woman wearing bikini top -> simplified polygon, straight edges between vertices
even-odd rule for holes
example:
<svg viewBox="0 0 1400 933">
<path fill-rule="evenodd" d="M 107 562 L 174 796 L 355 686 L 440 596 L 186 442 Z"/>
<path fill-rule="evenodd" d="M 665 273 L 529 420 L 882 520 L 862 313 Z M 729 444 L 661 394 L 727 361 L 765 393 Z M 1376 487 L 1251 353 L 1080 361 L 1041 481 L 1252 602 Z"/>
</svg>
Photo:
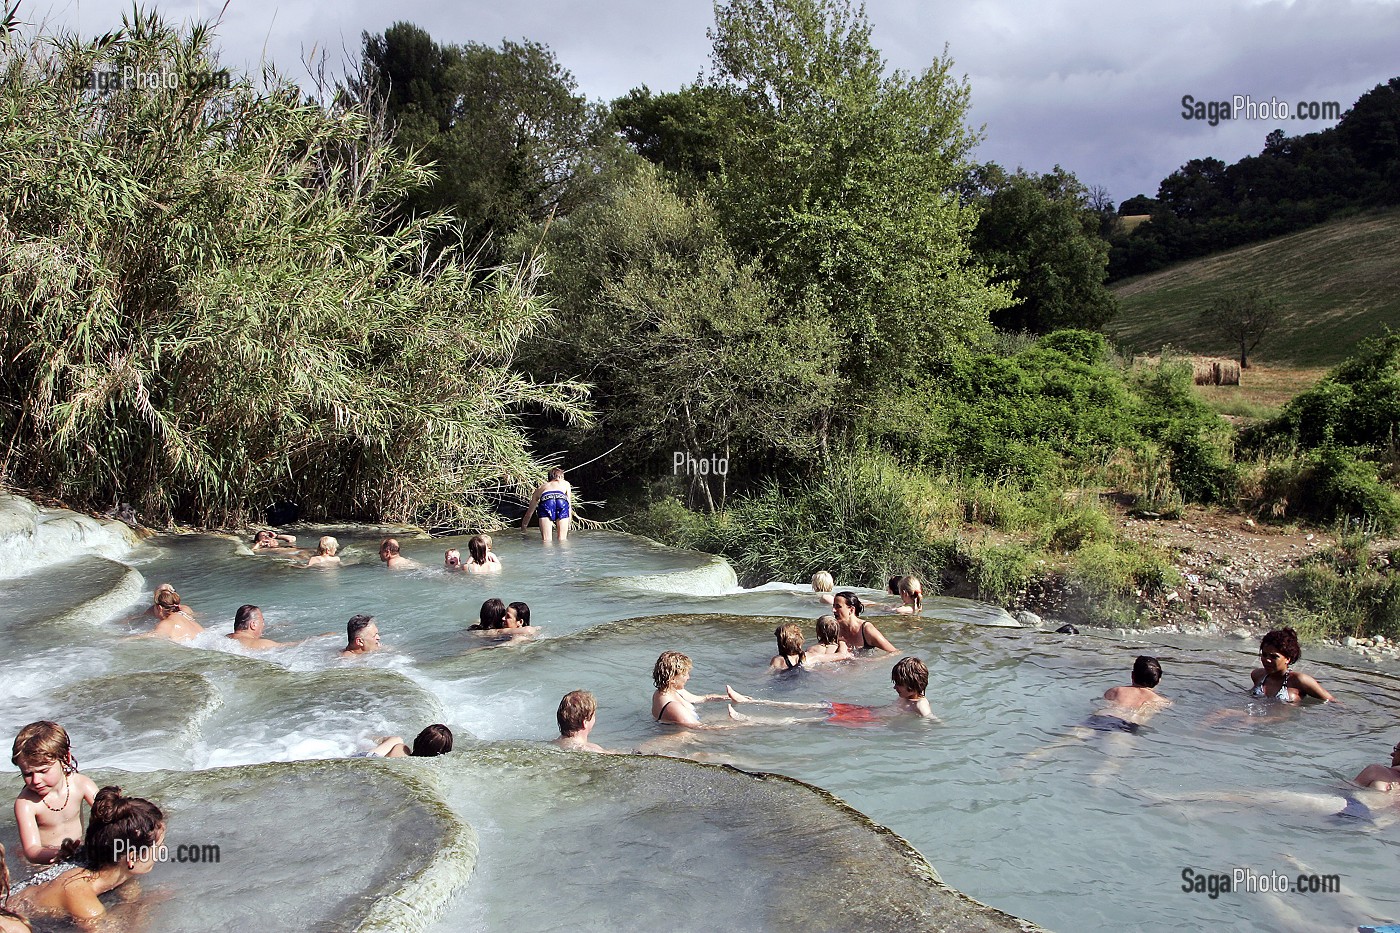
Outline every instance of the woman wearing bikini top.
<svg viewBox="0 0 1400 933">
<path fill-rule="evenodd" d="M 835 595 L 833 606 L 833 613 L 837 621 L 840 637 L 853 651 L 865 648 L 891 654 L 897 653 L 897 649 L 891 644 L 873 624 L 864 621 L 859 617 L 863 607 L 858 595 L 850 591 L 843 591 Z"/>
<path fill-rule="evenodd" d="M 1291 671 L 1289 667 L 1300 659 L 1301 653 L 1296 633 L 1292 628 L 1270 631 L 1261 639 L 1260 652 L 1261 666 L 1252 671 L 1253 687 L 1249 695 L 1259 698 L 1273 698 L 1295 704 L 1310 696 L 1326 702 L 1333 700 L 1332 695 L 1318 684 L 1314 678 L 1305 673 Z"/>
</svg>

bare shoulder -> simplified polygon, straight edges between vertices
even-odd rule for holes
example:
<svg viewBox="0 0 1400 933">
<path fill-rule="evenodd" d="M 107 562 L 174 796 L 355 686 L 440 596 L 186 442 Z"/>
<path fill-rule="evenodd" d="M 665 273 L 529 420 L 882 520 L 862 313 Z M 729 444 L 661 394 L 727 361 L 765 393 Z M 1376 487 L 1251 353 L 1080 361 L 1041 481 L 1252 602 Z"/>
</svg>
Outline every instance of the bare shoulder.
<svg viewBox="0 0 1400 933">
<path fill-rule="evenodd" d="M 71 779 L 77 782 L 79 787 L 83 792 L 85 798 L 90 800 L 96 795 L 98 788 L 94 780 L 87 776 L 79 773 L 73 775 Z"/>
</svg>

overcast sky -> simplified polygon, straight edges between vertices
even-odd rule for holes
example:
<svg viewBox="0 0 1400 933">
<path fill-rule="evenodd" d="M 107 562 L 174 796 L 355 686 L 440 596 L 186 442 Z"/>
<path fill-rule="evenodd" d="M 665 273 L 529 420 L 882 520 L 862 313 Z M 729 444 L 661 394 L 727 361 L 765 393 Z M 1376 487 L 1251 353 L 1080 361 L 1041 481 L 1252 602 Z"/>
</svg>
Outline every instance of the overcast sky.
<svg viewBox="0 0 1400 933">
<path fill-rule="evenodd" d="M 1021 0 L 868 0 L 875 42 L 893 68 L 922 69 L 947 48 L 972 90 L 971 123 L 986 130 L 976 158 L 1041 172 L 1059 163 L 1090 185 L 1105 185 L 1117 203 L 1137 193 L 1155 194 L 1159 180 L 1192 157 L 1215 156 L 1229 162 L 1260 150 L 1266 133 L 1281 126 L 1290 135 L 1322 129 L 1336 120 L 1244 120 L 1209 123 L 1183 119 L 1181 99 L 1220 100 L 1338 101 L 1344 110 L 1363 92 L 1400 74 L 1400 0 L 1040 0 L 1034 4 Z M 254 66 L 264 55 L 300 79 L 303 50 L 328 48 L 338 61 L 342 48 L 358 53 L 362 31 L 380 32 L 397 20 L 413 21 L 442 43 L 526 38 L 548 44 L 588 97 L 609 100 L 638 85 L 674 91 L 707 68 L 712 5 L 702 0 L 545 0 L 371 3 L 366 0 L 230 0 L 218 32 L 223 60 L 230 67 Z M 29 0 L 20 7 L 27 22 L 42 18 L 92 36 L 116 27 L 131 0 L 53 2 Z M 155 6 L 173 21 L 214 17 L 222 4 L 203 0 L 172 0 Z"/>
</svg>

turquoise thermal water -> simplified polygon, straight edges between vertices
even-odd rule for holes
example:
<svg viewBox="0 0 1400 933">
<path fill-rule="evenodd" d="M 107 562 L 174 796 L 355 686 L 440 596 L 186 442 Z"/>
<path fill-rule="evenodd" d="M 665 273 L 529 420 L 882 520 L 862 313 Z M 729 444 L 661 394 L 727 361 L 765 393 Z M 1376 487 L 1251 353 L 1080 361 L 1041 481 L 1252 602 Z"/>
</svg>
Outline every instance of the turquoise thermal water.
<svg viewBox="0 0 1400 933">
<path fill-rule="evenodd" d="M 650 669 L 661 649 L 684 650 L 694 661 L 692 692 L 738 691 L 772 699 L 885 705 L 893 700 L 887 657 L 779 679 L 765 674 L 780 616 L 799 619 L 809 636 L 824 607 L 805 586 L 740 590 L 724 562 L 621 535 L 593 532 L 551 548 L 510 533 L 496 536 L 503 574 L 478 577 L 442 573 L 442 551 L 465 540 L 404 540 L 404 552 L 426 567 L 392 574 L 373 559 L 377 539 L 341 534 L 347 566 L 309 571 L 216 537 L 161 538 L 127 559 L 145 578 L 144 591 L 170 580 L 210 630 L 191 646 L 121 639 L 151 622 L 53 622 L 37 607 L 114 587 L 122 568 L 96 561 L 27 578 L 0 595 L 0 643 L 6 648 L 0 726 L 9 733 L 36 717 L 64 721 L 85 770 L 161 771 L 159 787 L 228 783 L 207 768 L 351 755 L 384 733 L 412 736 L 428 722 L 448 722 L 464 747 L 476 739 L 536 742 L 556 736 L 553 709 L 569 689 L 589 689 L 601 704 L 594 740 L 609 748 L 653 750 L 797 777 L 826 789 L 912 842 L 951 885 L 984 902 L 1055 929 L 1343 929 L 1400 915 L 1392 882 L 1396 830 L 1300 809 L 1259 796 L 1271 791 L 1335 792 L 1366 763 L 1387 760 L 1399 705 L 1393 675 L 1337 655 L 1302 662 L 1346 705 L 1292 710 L 1244 698 L 1255 644 L 1166 638 L 1150 644 L 1016 629 L 999 609 L 961 601 L 930 600 L 922 618 L 868 614 L 903 653 L 926 658 L 937 725 L 905 719 L 853 728 L 822 722 L 747 727 L 680 735 L 649 720 Z M 481 848 L 474 875 L 433 928 L 603 929 L 616 922 L 620 904 L 633 913 L 676 906 L 667 884 L 690 893 L 681 903 L 714 919 L 673 914 L 681 928 L 774 928 L 785 924 L 746 905 L 824 887 L 823 869 L 799 857 L 805 835 L 833 819 L 820 804 L 805 812 L 754 792 L 754 813 L 742 818 L 742 793 L 686 800 L 685 814 L 666 814 L 666 787 L 628 790 L 629 811 L 572 756 L 508 744 L 468 763 L 407 762 L 417 790 L 397 792 L 388 777 L 357 777 L 353 761 L 327 771 L 325 805 L 271 778 L 257 787 L 266 807 L 234 836 L 282 853 L 373 834 L 375 865 L 403 864 L 413 836 L 382 828 L 411 799 L 469 825 Z M 1122 683 L 1139 652 L 1161 657 L 1171 707 L 1136 735 L 1104 733 L 1027 758 L 1088 715 L 1104 688 Z M 1184 893 L 1186 870 L 1340 874 L 1343 894 Z M 466 632 L 484 598 L 528 601 L 538 632 L 532 640 L 500 646 Z M 223 637 L 241 603 L 261 605 L 274 640 L 340 633 L 250 657 Z M 376 615 L 386 650 L 366 660 L 341 661 L 345 619 L 359 611 Z M 312 881 L 321 918 L 353 914 L 348 888 Z M 563 848 L 588 869 L 580 877 L 554 878 L 550 853 Z M 725 853 L 725 833 L 752 820 L 773 836 L 765 847 L 762 831 Z M 183 883 L 210 884 L 190 866 L 159 866 Z M 355 781 L 383 781 L 382 800 L 365 800 Z M 572 903 L 539 902 L 551 885 L 575 894 Z M 727 721 L 723 703 L 699 708 L 705 722 Z M 1239 795 L 1216 803 L 1181 798 L 1204 792 Z M 681 820 L 683 837 L 668 838 L 662 816 Z M 217 837 L 218 821 L 199 817 L 200 832 Z M 755 717 L 789 715 L 786 711 L 745 706 Z M 13 829 L 0 835 L 13 854 Z"/>
</svg>

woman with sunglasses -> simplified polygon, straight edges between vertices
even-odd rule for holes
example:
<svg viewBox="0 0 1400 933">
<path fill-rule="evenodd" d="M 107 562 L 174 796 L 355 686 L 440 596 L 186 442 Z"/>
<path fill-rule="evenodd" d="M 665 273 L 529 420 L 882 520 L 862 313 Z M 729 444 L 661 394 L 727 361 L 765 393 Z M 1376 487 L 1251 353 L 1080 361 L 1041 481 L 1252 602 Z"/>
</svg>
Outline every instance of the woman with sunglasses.
<svg viewBox="0 0 1400 933">
<path fill-rule="evenodd" d="M 1299 660 L 1301 653 L 1296 633 L 1291 627 L 1267 632 L 1260 642 L 1260 658 L 1262 665 L 1252 671 L 1253 687 L 1249 696 L 1257 698 L 1272 698 L 1295 704 L 1310 696 L 1326 702 L 1333 700 L 1332 695 L 1318 684 L 1311 675 L 1290 670 L 1290 666 Z"/>
</svg>

